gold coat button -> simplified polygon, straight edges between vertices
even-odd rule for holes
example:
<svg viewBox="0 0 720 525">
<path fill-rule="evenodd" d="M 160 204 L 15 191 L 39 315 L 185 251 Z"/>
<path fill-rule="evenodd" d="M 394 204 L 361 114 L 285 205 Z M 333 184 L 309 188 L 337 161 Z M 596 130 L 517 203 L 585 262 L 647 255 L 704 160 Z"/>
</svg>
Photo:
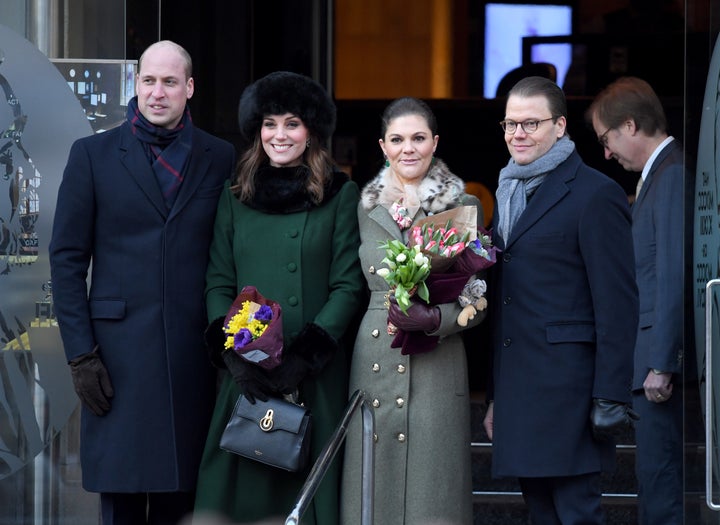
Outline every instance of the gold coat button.
<svg viewBox="0 0 720 525">
<path fill-rule="evenodd" d="M 371 333 L 372 337 L 374 338 L 378 338 L 380 333 L 378 329 L 373 329 Z"/>
<path fill-rule="evenodd" d="M 376 271 L 374 266 L 371 265 L 368 270 L 369 273 L 371 274 L 375 274 Z"/>
<path fill-rule="evenodd" d="M 405 373 L 406 369 L 406 368 L 404 365 L 400 364 L 397 367 L 397 371 L 400 375 L 401 374 Z"/>
<path fill-rule="evenodd" d="M 404 399 L 402 398 L 397 398 L 396 401 L 396 405 L 399 407 L 403 407 L 404 405 Z"/>
<path fill-rule="evenodd" d="M 397 436 L 397 440 L 400 442 L 405 442 L 406 440 L 406 435 L 403 433 L 399 433 Z"/>
<path fill-rule="evenodd" d="M 380 405 L 380 401 L 378 399 L 374 399 L 372 402 L 372 406 L 375 408 L 378 408 Z"/>
<path fill-rule="evenodd" d="M 379 372 L 381 367 L 380 366 L 378 363 L 374 363 L 372 366 L 372 371 L 375 372 Z"/>
</svg>

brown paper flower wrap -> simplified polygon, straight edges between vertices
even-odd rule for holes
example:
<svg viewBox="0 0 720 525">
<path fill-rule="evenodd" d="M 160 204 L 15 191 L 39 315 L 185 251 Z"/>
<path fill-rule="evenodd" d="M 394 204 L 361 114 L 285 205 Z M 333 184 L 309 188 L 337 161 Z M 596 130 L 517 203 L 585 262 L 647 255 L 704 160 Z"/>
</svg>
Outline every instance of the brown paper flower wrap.
<svg viewBox="0 0 720 525">
<path fill-rule="evenodd" d="M 473 206 L 462 206 L 416 221 L 411 232 L 408 245 L 415 247 L 421 246 L 421 253 L 430 259 L 429 272 L 424 276 L 422 284 L 423 294 L 419 296 L 431 305 L 436 305 L 456 301 L 470 278 L 478 272 L 487 269 L 495 263 L 498 249 L 491 245 L 489 233 L 477 227 L 477 208 Z M 434 350 L 440 337 L 427 335 L 422 332 L 404 332 L 388 322 L 388 335 L 395 335 L 390 347 L 400 348 L 403 355 L 421 353 Z"/>
<path fill-rule="evenodd" d="M 234 300 L 226 315 L 223 328 L 226 335 L 225 349 L 234 351 L 241 357 L 247 361 L 269 370 L 274 368 L 281 363 L 283 344 L 282 319 L 282 311 L 279 303 L 266 298 L 253 286 L 245 286 Z"/>
</svg>

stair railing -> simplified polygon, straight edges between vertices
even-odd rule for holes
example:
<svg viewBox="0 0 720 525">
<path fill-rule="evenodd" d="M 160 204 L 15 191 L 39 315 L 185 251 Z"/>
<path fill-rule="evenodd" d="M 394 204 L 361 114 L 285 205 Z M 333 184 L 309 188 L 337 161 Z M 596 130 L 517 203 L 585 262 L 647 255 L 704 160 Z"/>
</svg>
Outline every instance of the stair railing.
<svg viewBox="0 0 720 525">
<path fill-rule="evenodd" d="M 374 471 L 374 415 L 372 409 L 366 399 L 364 391 L 356 390 L 350 399 L 344 416 L 330 439 L 314 464 L 296 500 L 295 506 L 285 521 L 285 525 L 299 525 L 300 519 L 306 510 L 316 491 L 346 436 L 349 424 L 357 409 L 361 407 L 362 421 L 362 474 L 361 497 L 361 525 L 372 525 L 373 517 Z"/>
<path fill-rule="evenodd" d="M 713 404 L 714 400 L 713 355 L 713 310 L 712 306 L 714 303 L 713 288 L 720 284 L 720 279 L 712 279 L 706 282 L 705 307 L 705 412 L 706 468 L 706 504 L 712 511 L 720 511 L 720 505 L 713 502 L 713 466 L 717 460 L 714 456 L 717 449 L 713 439 L 716 423 L 715 408 Z"/>
</svg>

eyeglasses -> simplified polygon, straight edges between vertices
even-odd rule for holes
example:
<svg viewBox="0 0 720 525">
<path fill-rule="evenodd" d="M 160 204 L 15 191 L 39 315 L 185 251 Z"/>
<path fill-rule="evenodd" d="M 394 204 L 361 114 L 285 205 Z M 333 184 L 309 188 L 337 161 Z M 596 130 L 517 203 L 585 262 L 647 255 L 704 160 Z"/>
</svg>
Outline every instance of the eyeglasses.
<svg viewBox="0 0 720 525">
<path fill-rule="evenodd" d="M 530 134 L 534 133 L 538 128 L 540 123 L 551 120 L 554 120 L 554 117 L 538 120 L 526 120 L 519 123 L 512 120 L 504 120 L 499 123 L 505 133 L 510 134 L 514 134 L 517 129 L 518 124 L 526 134 Z"/>
<path fill-rule="evenodd" d="M 605 132 L 600 135 L 599 135 L 597 139 L 599 143 L 603 148 L 607 148 L 608 142 L 608 133 L 614 128 L 610 127 Z"/>
</svg>

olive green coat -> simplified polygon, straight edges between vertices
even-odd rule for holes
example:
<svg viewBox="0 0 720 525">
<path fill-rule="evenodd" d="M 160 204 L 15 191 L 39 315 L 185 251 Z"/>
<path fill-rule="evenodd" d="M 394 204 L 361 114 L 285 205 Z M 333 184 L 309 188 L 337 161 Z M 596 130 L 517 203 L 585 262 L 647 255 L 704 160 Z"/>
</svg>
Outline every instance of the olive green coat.
<svg viewBox="0 0 720 525">
<path fill-rule="evenodd" d="M 209 320 L 224 316 L 237 293 L 245 285 L 254 285 L 265 297 L 278 301 L 282 306 L 285 347 L 308 321 L 319 325 L 338 341 L 343 337 L 361 301 L 362 285 L 357 249 L 359 242 L 356 209 L 359 192 L 355 182 L 346 182 L 335 196 L 311 210 L 285 214 L 267 214 L 240 203 L 227 188 L 220 199 L 211 249 L 206 292 Z M 220 512 L 235 523 L 248 523 L 271 517 L 281 517 L 283 521 L 292 509 L 310 468 L 298 473 L 290 473 L 249 460 L 221 450 L 217 444 L 239 394 L 237 386 L 228 374 L 221 385 L 199 474 L 196 512 Z M 342 347 L 316 380 L 306 379 L 300 385 L 301 400 L 313 413 L 312 462 L 316 458 L 334 430 L 346 405 L 348 355 Z M 304 519 L 304 524 L 333 525 L 338 524 L 339 463 L 335 463 L 320 487 Z"/>
<path fill-rule="evenodd" d="M 388 284 L 375 272 L 385 266 L 381 261 L 385 254 L 377 246 L 389 239 L 407 240 L 397 225 L 383 206 L 375 205 L 363 190 L 363 202 L 358 207 L 361 240 L 360 261 L 371 295 L 369 307 L 361 322 L 353 353 L 349 390 L 363 389 L 374 407 L 376 441 L 375 458 L 374 525 L 395 525 L 429 523 L 450 523 L 454 525 L 472 524 L 469 396 L 466 357 L 459 326 L 456 321 L 460 308 L 457 302 L 440 305 L 442 318 L 440 329 L 434 334 L 442 336 L 439 345 L 431 352 L 413 355 L 401 355 L 400 348 L 390 348 L 393 337 L 387 334 L 387 308 L 384 304 L 388 293 Z M 361 430 L 357 420 L 348 431 L 343 474 L 341 524 L 356 525 L 360 522 L 361 488 Z M 477 198 L 462 193 L 446 206 L 475 205 L 482 222 L 482 208 Z M 479 313 L 467 327 L 476 325 L 485 315 Z M 414 220 L 427 217 L 420 208 Z"/>
</svg>

